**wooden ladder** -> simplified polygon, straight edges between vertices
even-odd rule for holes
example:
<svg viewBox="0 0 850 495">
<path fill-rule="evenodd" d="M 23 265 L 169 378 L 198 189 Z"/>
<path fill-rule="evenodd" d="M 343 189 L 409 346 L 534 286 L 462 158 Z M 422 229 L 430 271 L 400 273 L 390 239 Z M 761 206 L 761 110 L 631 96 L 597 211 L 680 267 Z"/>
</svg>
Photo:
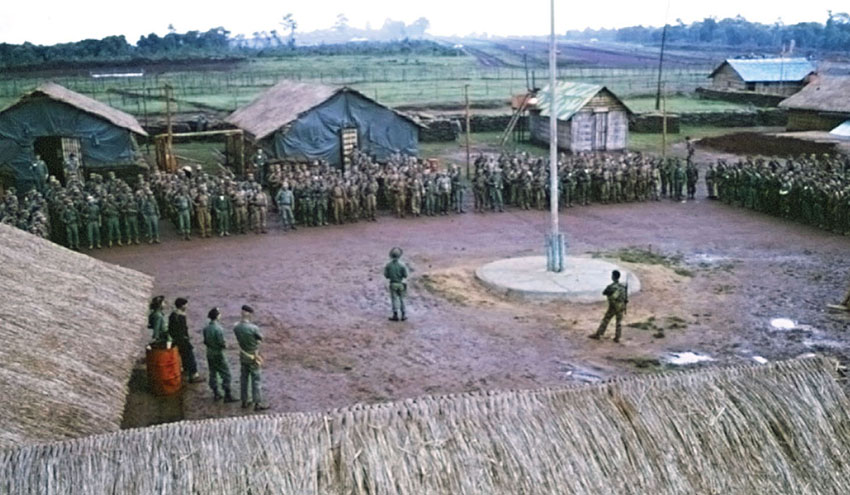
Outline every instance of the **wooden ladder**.
<svg viewBox="0 0 850 495">
<path fill-rule="evenodd" d="M 500 137 L 499 142 L 499 147 L 503 148 L 506 142 L 528 105 L 528 101 L 533 97 L 531 92 L 525 94 L 518 108 L 514 112 L 508 125 Z"/>
</svg>

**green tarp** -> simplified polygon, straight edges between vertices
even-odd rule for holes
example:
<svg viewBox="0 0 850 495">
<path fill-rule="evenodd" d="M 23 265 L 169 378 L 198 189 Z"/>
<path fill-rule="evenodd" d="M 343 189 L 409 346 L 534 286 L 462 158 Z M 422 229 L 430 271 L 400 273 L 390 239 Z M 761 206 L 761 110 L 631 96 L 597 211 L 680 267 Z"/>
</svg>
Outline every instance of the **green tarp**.
<svg viewBox="0 0 850 495">
<path fill-rule="evenodd" d="M 358 149 L 385 161 L 389 155 L 399 152 L 410 155 L 418 155 L 418 126 L 389 109 L 375 103 L 355 93 L 342 91 L 315 108 L 303 114 L 285 130 L 276 132 L 272 137 L 273 150 L 277 157 L 311 160 L 322 159 L 337 167 L 342 163 L 340 129 L 354 127 L 358 128 Z"/>
<path fill-rule="evenodd" d="M 0 114 L 0 165 L 9 164 L 15 172 L 18 185 L 25 190 L 27 185 L 33 183 L 32 170 L 31 165 L 35 158 L 33 145 L 37 137 L 56 136 L 79 139 L 83 165 L 88 169 L 135 163 L 135 142 L 131 132 L 102 118 L 83 111 L 69 104 L 47 98 L 28 100 L 12 107 Z"/>
</svg>

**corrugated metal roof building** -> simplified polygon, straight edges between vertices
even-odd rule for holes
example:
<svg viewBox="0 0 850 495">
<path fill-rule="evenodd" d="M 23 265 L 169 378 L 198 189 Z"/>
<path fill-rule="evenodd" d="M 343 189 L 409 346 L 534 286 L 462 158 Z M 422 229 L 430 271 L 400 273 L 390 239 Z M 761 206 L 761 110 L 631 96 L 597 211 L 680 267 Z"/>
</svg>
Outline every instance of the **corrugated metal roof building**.
<svg viewBox="0 0 850 495">
<path fill-rule="evenodd" d="M 751 91 L 764 94 L 771 94 L 788 96 L 797 92 L 807 83 L 810 76 L 817 70 L 814 63 L 804 58 L 771 58 L 769 59 L 727 59 L 714 70 L 709 76 L 712 81 L 712 89 L 722 91 Z"/>
<path fill-rule="evenodd" d="M 558 147 L 572 152 L 595 151 L 616 151 L 626 149 L 628 141 L 628 117 L 632 113 L 624 103 L 608 89 L 601 85 L 565 81 L 557 83 L 554 111 L 557 119 Z M 530 111 L 531 137 L 533 141 L 548 143 L 550 134 L 549 121 L 553 106 L 550 100 L 550 90 L 548 86 L 537 93 L 538 102 Z"/>
</svg>

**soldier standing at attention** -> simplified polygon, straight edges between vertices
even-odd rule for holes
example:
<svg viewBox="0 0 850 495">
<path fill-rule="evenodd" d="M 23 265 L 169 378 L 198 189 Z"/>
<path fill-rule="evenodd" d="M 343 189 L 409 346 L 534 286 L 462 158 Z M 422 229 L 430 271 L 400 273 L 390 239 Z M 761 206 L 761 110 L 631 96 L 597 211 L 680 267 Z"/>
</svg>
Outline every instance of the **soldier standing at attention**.
<svg viewBox="0 0 850 495">
<path fill-rule="evenodd" d="M 255 411 L 267 410 L 269 406 L 263 403 L 260 389 L 261 375 L 261 367 L 263 360 L 259 353 L 259 344 L 262 340 L 262 336 L 258 327 L 251 322 L 254 311 L 249 305 L 242 305 L 241 321 L 233 328 L 240 348 L 240 395 L 243 408 L 248 408 L 252 402 L 248 400 L 248 393 L 249 381 L 251 388 L 251 396 Z"/>
<path fill-rule="evenodd" d="M 607 297 L 608 303 L 608 308 L 596 332 L 588 337 L 599 340 L 605 332 L 612 317 L 616 318 L 615 336 L 613 340 L 615 343 L 619 342 L 622 331 L 621 323 L 628 303 L 628 296 L 627 287 L 619 283 L 621 273 L 617 270 L 612 271 L 612 283 L 607 286 L 603 291 L 603 295 Z"/>
<path fill-rule="evenodd" d="M 66 229 L 66 237 L 69 249 L 79 250 L 79 215 L 71 199 L 69 198 L 65 200 L 64 206 L 61 211 L 61 217 Z"/>
<path fill-rule="evenodd" d="M 393 314 L 390 321 L 406 321 L 406 316 L 404 298 L 406 294 L 408 271 L 407 267 L 399 260 L 402 255 L 402 249 L 398 247 L 393 247 L 389 254 L 391 259 L 384 269 L 384 276 L 389 282 L 389 289 Z"/>
<path fill-rule="evenodd" d="M 188 377 L 190 383 L 197 383 L 201 381 L 189 336 L 188 330 L 188 326 L 185 312 L 188 304 L 188 300 L 179 296 L 175 301 L 175 308 L 169 316 L 168 325 L 168 331 L 174 343 L 177 347 L 180 355 L 184 371 Z"/>
<path fill-rule="evenodd" d="M 165 318 L 163 314 L 164 306 L 164 296 L 160 295 L 153 298 L 149 306 L 148 327 L 152 332 L 151 347 L 155 346 L 159 348 L 163 348 L 170 349 L 172 341 L 171 337 L 168 332 Z"/>
<path fill-rule="evenodd" d="M 87 236 L 89 243 L 89 249 L 92 249 L 96 246 L 99 250 L 101 247 L 100 230 L 102 225 L 101 212 L 99 207 L 94 197 L 90 196 L 87 198 L 88 202 L 84 215 L 86 221 L 87 231 Z"/>
<path fill-rule="evenodd" d="M 230 370 L 224 355 L 224 350 L 226 346 L 221 325 L 219 324 L 220 312 L 218 308 L 213 308 L 208 313 L 209 323 L 203 330 L 203 337 L 206 348 L 209 373 L 209 384 L 213 392 L 215 401 L 222 399 L 222 394 L 219 393 L 218 383 L 219 377 L 221 380 L 221 387 L 224 393 L 223 397 L 225 403 L 235 402 L 237 400 L 232 396 L 230 387 L 231 381 L 231 377 Z"/>
<path fill-rule="evenodd" d="M 283 182 L 282 186 L 275 197 L 277 203 L 281 220 L 283 224 L 284 230 L 296 229 L 294 222 L 293 211 L 294 196 L 289 186 L 288 182 Z"/>
</svg>

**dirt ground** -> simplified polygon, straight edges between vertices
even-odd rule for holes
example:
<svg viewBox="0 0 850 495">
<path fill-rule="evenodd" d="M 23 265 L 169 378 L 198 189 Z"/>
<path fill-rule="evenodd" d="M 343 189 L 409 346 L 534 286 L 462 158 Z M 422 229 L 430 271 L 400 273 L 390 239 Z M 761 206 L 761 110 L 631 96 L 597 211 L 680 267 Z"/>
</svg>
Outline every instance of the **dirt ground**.
<svg viewBox="0 0 850 495">
<path fill-rule="evenodd" d="M 848 361 L 847 317 L 824 307 L 841 299 L 848 285 L 850 239 L 705 199 L 701 193 L 696 201 L 593 206 L 565 210 L 560 220 L 572 254 L 612 257 L 625 247 L 665 255 L 674 261 L 666 264 L 628 263 L 641 279 L 643 290 L 631 298 L 622 344 L 612 343 L 613 325 L 603 341 L 587 339 L 604 312 L 604 304 L 535 303 L 501 298 L 478 286 L 472 274 L 474 267 L 497 258 L 541 253 L 548 220 L 544 211 L 454 215 L 449 217 L 396 219 L 384 216 L 377 221 L 284 233 L 275 225 L 268 234 L 179 241 L 167 226 L 165 243 L 99 251 L 96 257 L 156 276 L 156 293 L 190 298 L 188 316 L 202 373 L 207 371 L 200 334 L 209 307 L 221 307 L 230 348 L 227 354 L 238 392 L 238 357 L 232 332 L 241 304 L 250 303 L 265 337 L 263 387 L 273 412 L 309 411 L 416 396 L 490 389 L 545 387 L 672 368 L 665 360 L 669 352 L 693 351 L 715 359 L 699 366 L 756 363 L 756 356 L 772 361 L 818 351 Z M 407 323 L 388 322 L 389 300 L 381 272 L 391 246 L 402 246 L 412 271 Z M 193 419 L 248 414 L 236 405 L 213 404 L 206 384 L 190 385 L 183 398 L 185 418 Z M 771 318 L 791 318 L 798 325 L 789 331 L 772 327 Z"/>
</svg>

